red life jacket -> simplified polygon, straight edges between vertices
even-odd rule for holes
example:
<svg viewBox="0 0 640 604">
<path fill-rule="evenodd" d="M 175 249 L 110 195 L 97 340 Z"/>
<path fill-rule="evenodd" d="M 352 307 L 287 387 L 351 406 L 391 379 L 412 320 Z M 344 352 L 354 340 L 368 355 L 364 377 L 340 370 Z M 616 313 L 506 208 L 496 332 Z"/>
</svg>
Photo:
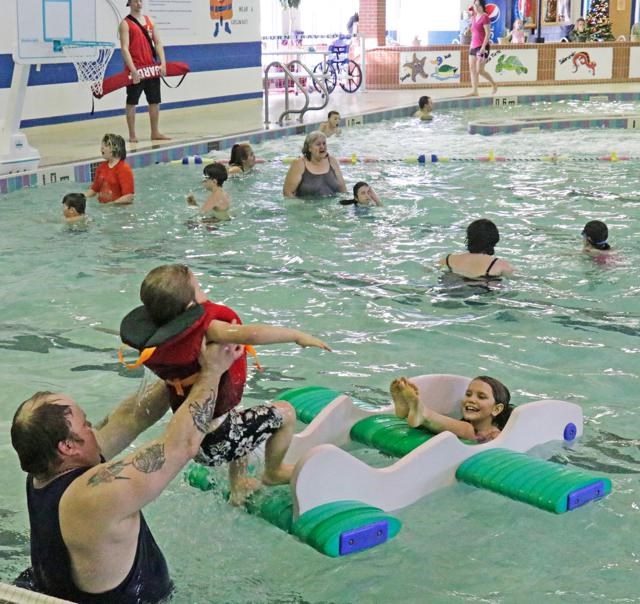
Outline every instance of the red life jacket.
<svg viewBox="0 0 640 604">
<path fill-rule="evenodd" d="M 202 341 L 212 320 L 241 323 L 239 316 L 229 307 L 206 301 L 201 304 L 191 308 L 168 324 L 159 328 L 153 323 L 144 306 L 138 307 L 124 318 L 121 324 L 121 337 L 124 343 L 134 347 L 142 353 L 141 357 L 143 364 L 165 381 L 172 389 L 171 407 L 175 411 L 184 400 L 200 369 L 198 359 L 201 349 Z M 235 361 L 223 375 L 219 384 L 214 417 L 222 415 L 240 403 L 247 375 L 246 349 L 245 354 Z"/>
</svg>

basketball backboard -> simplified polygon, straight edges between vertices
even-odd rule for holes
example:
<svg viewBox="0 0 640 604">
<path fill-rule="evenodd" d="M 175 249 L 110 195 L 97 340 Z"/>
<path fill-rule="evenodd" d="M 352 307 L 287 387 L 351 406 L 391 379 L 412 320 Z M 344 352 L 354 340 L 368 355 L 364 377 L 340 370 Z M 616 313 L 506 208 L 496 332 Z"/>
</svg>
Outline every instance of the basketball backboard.
<svg viewBox="0 0 640 604">
<path fill-rule="evenodd" d="M 15 0 L 17 17 L 17 42 L 13 54 L 14 62 L 25 64 L 68 63 L 72 59 L 93 59 L 97 52 L 94 47 L 80 47 L 68 48 L 61 52 L 59 43 L 78 42 L 117 41 L 118 13 L 110 0 Z"/>
</svg>

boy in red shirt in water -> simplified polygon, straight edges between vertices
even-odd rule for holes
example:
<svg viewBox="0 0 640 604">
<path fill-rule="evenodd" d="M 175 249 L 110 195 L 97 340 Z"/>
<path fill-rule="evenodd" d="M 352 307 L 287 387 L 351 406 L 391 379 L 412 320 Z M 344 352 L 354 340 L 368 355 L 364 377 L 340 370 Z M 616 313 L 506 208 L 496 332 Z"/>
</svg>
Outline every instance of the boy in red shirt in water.
<svg viewBox="0 0 640 604">
<path fill-rule="evenodd" d="M 113 203 L 121 205 L 133 204 L 134 196 L 134 178 L 132 168 L 125 162 L 126 154 L 126 146 L 123 137 L 109 133 L 104 135 L 101 144 L 101 154 L 105 161 L 98 166 L 92 185 L 85 193 L 86 198 L 97 196 L 100 203 Z"/>
<path fill-rule="evenodd" d="M 294 342 L 303 347 L 311 346 L 331 350 L 324 342 L 299 330 L 262 324 L 242 325 L 239 317 L 231 308 L 208 301 L 193 273 L 183 264 L 157 266 L 146 276 L 141 286 L 140 295 L 143 305 L 135 309 L 123 319 L 120 330 L 123 342 L 142 352 L 135 366 L 142 363 L 165 381 L 170 391 L 172 410 L 176 410 L 182 403 L 199 372 L 198 357 L 204 338 L 208 342 L 251 345 Z M 262 483 L 269 485 L 289 483 L 293 467 L 282 463 L 293 434 L 296 416 L 289 402 L 278 401 L 271 405 L 260 405 L 245 409 L 238 409 L 246 379 L 246 354 L 236 360 L 221 378 L 213 417 L 227 416 L 219 427 L 205 437 L 195 461 L 211 466 L 229 463 L 231 502 L 236 505 L 243 503 L 247 495 L 260 485 L 246 475 L 247 455 L 266 440 L 265 465 Z M 193 417 L 197 422 L 197 409 Z"/>
</svg>

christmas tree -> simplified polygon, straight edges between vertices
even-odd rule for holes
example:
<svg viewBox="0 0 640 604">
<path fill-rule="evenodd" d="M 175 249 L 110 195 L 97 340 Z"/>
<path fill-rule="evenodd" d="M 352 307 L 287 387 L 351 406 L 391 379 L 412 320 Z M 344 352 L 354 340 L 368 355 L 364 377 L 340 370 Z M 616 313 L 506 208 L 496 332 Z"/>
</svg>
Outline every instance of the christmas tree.
<svg viewBox="0 0 640 604">
<path fill-rule="evenodd" d="M 592 0 L 590 8 L 586 17 L 587 25 L 587 30 L 590 35 L 591 41 L 602 41 L 615 40 L 611 30 L 611 21 L 609 17 L 609 0 Z"/>
</svg>

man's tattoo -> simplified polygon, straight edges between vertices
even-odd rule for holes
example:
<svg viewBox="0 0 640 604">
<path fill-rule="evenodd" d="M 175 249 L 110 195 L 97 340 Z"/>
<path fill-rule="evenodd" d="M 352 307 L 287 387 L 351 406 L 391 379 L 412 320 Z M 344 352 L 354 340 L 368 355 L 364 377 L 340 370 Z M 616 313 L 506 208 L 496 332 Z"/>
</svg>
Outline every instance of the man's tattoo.
<svg viewBox="0 0 640 604">
<path fill-rule="evenodd" d="M 130 464 L 122 461 L 117 461 L 108 465 L 101 469 L 88 479 L 88 484 L 91 486 L 95 486 L 104 483 L 109 483 L 115 480 L 129 480 L 129 478 L 125 476 L 119 476 L 123 469 Z"/>
<path fill-rule="evenodd" d="M 136 453 L 132 461 L 132 465 L 138 470 L 147 474 L 160 470 L 163 466 L 166 460 L 164 453 L 164 446 L 161 442 L 150 446 Z"/>
<path fill-rule="evenodd" d="M 121 460 L 113 462 L 100 469 L 92 476 L 88 479 L 88 485 L 95 486 L 106 483 L 110 483 L 116 480 L 131 480 L 126 476 L 119 476 L 127 466 L 132 466 L 137 470 L 143 473 L 148 474 L 158 471 L 163 467 L 166 460 L 164 452 L 164 445 L 161 443 L 156 443 L 137 452 L 134 456 L 131 461 L 127 462 Z"/>
<path fill-rule="evenodd" d="M 209 425 L 213 418 L 215 408 L 216 396 L 217 392 L 213 390 L 202 405 L 195 401 L 190 403 L 189 407 L 195 427 L 202 433 L 207 433 L 209 429 Z"/>
</svg>

